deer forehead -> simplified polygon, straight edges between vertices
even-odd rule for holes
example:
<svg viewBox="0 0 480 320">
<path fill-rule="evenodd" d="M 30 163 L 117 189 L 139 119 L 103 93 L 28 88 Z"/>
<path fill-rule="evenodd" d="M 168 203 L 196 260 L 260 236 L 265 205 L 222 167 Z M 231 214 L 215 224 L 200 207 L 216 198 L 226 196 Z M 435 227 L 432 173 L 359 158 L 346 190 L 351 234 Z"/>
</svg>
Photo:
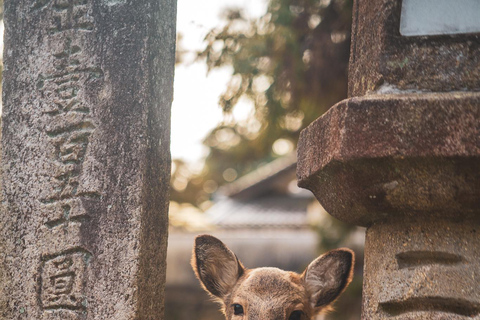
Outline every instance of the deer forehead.
<svg viewBox="0 0 480 320">
<path fill-rule="evenodd" d="M 306 297 L 305 288 L 303 285 L 303 281 L 299 275 L 294 273 L 285 271 L 275 268 L 257 268 L 259 269 L 248 270 L 243 279 L 239 281 L 237 286 L 233 293 L 232 298 L 239 298 L 250 301 L 267 302 L 274 300 L 281 302 L 284 300 L 291 302 L 296 302 L 300 303 Z"/>
</svg>

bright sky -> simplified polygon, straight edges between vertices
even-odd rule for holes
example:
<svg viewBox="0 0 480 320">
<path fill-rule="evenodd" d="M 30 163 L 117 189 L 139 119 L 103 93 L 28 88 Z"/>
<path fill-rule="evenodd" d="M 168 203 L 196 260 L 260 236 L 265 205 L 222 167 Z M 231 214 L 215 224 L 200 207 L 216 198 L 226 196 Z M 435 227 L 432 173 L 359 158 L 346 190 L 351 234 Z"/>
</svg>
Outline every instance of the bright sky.
<svg viewBox="0 0 480 320">
<path fill-rule="evenodd" d="M 207 77 L 207 70 L 204 62 L 197 62 L 186 65 L 180 65 L 176 67 L 174 89 L 174 101 L 172 107 L 172 121 L 171 146 L 172 158 L 180 158 L 189 162 L 196 162 L 207 154 L 207 149 L 201 145 L 201 141 L 223 118 L 221 109 L 218 105 L 218 98 L 225 89 L 231 72 L 229 68 L 211 71 Z M 222 22 L 219 17 L 221 12 L 228 7 L 242 7 L 249 16 L 254 17 L 262 15 L 265 11 L 265 0 L 210 0 L 206 1 L 190 0 L 178 0 L 177 32 L 182 33 L 182 49 L 194 51 L 204 49 L 203 40 L 208 31 L 214 27 L 219 26 Z M 247 117 L 250 109 L 248 105 L 239 106 L 234 114 L 235 119 L 241 119 Z M 190 61 L 188 55 L 185 60 Z"/>
</svg>

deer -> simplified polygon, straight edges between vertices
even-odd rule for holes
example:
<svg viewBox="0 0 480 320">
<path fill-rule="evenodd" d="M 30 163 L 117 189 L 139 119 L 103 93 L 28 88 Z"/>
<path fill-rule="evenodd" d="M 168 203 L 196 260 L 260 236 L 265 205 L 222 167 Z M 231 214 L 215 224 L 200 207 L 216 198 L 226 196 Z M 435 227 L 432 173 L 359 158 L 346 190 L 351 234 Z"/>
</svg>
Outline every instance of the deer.
<svg viewBox="0 0 480 320">
<path fill-rule="evenodd" d="M 222 312 L 227 320 L 312 320 L 316 315 L 332 310 L 332 304 L 352 281 L 355 255 L 352 250 L 345 248 L 332 250 L 320 256 L 311 262 L 302 274 L 271 267 L 265 267 L 250 269 L 245 268 L 235 254 L 220 240 L 210 235 L 200 235 L 195 238 L 191 264 L 196 276 L 203 288 L 217 302 L 222 306 Z"/>
</svg>

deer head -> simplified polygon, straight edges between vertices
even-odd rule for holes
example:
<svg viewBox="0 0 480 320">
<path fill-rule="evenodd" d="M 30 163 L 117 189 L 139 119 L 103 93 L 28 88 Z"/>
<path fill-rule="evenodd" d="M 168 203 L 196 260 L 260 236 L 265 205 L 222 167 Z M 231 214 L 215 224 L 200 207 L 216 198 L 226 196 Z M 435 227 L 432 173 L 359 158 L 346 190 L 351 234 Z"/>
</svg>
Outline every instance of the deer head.
<svg viewBox="0 0 480 320">
<path fill-rule="evenodd" d="M 284 271 L 276 268 L 263 268 L 249 269 L 245 268 L 233 252 L 217 238 L 209 235 L 202 235 L 195 239 L 192 261 L 192 266 L 197 277 L 205 290 L 221 303 L 227 320 L 309 320 L 321 312 L 328 310 L 335 299 L 340 295 L 350 282 L 353 274 L 354 254 L 351 250 L 343 248 L 330 251 L 313 260 L 302 274 Z"/>
</svg>

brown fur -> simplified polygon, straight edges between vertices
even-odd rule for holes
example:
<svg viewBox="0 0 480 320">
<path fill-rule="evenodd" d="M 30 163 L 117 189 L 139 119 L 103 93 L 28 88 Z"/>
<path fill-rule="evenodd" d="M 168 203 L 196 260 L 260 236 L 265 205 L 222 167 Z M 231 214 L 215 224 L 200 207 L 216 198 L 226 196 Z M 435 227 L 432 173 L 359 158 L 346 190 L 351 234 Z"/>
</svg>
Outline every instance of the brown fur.
<svg viewBox="0 0 480 320">
<path fill-rule="evenodd" d="M 246 269 L 231 250 L 226 247 L 221 241 L 211 235 L 203 235 L 196 238 L 192 258 L 192 266 L 197 277 L 205 290 L 221 303 L 227 320 L 288 320 L 294 311 L 302 311 L 301 320 L 308 320 L 323 311 L 327 311 L 336 298 L 342 293 L 351 281 L 353 274 L 354 254 L 351 250 L 344 248 L 330 251 L 314 260 L 301 275 L 293 272 L 289 272 L 274 268 L 268 268 Z M 234 304 L 242 305 L 244 314 L 234 315 Z"/>
</svg>

